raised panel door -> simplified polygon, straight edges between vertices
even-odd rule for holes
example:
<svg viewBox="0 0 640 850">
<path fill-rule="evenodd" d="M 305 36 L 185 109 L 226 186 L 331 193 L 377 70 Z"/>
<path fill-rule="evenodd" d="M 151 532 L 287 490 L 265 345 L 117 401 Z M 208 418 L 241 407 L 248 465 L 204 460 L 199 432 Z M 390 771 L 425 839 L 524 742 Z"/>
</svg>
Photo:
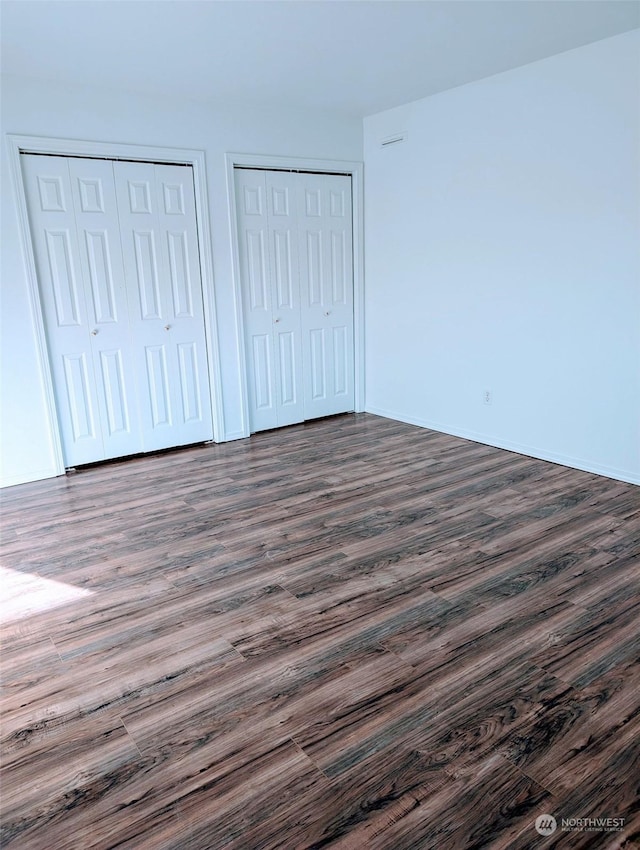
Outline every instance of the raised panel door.
<svg viewBox="0 0 640 850">
<path fill-rule="evenodd" d="M 304 421 L 304 400 L 298 251 L 296 174 L 286 172 L 266 171 L 266 187 L 272 315 L 275 360 L 274 365 L 278 427 Z"/>
<path fill-rule="evenodd" d="M 75 213 L 81 274 L 84 285 L 99 416 L 103 439 L 103 458 L 113 458 L 142 451 L 137 392 L 132 370 L 132 345 L 113 169 L 113 161 L 69 157 L 68 163 Z"/>
<path fill-rule="evenodd" d="M 212 439 L 212 423 L 192 168 L 72 157 L 22 155 L 22 166 L 65 463 L 67 468 L 104 459 Z"/>
<path fill-rule="evenodd" d="M 169 338 L 169 352 L 173 362 L 170 374 L 173 382 L 170 395 L 176 431 L 174 445 L 194 443 L 212 439 L 211 403 L 205 332 L 203 295 L 200 271 L 193 175 L 191 166 L 155 165 L 156 196 L 158 200 L 158 216 L 160 253 L 164 255 L 161 267 L 168 271 L 166 286 L 168 290 Z"/>
<path fill-rule="evenodd" d="M 278 427 L 278 393 L 275 366 L 274 321 L 272 292 L 270 240 L 267 207 L 267 189 L 265 172 L 237 169 L 235 173 L 236 203 L 240 270 L 244 321 L 249 423 L 251 432 Z"/>
<path fill-rule="evenodd" d="M 252 432 L 354 409 L 353 293 L 352 250 L 351 183 L 350 177 L 280 171 L 236 169 L 235 175 L 243 306 L 244 310 L 250 425 Z"/>
<path fill-rule="evenodd" d="M 105 454 L 101 416 L 100 388 L 101 376 L 96 367 L 92 346 L 91 295 L 85 286 L 68 159 L 55 156 L 22 155 L 21 162 L 48 348 L 65 466 L 70 467 L 103 459 Z"/>
<path fill-rule="evenodd" d="M 211 439 L 212 428 L 205 334 L 192 171 L 190 167 L 116 161 L 114 168 L 125 268 L 125 274 L 133 350 L 133 372 L 138 390 L 143 450 L 149 451 Z"/>
<path fill-rule="evenodd" d="M 304 373 L 304 419 L 310 419 L 354 410 L 355 405 L 354 384 L 353 295 L 351 179 L 348 175 L 299 174 L 299 220 L 301 317 L 303 341 Z"/>
</svg>

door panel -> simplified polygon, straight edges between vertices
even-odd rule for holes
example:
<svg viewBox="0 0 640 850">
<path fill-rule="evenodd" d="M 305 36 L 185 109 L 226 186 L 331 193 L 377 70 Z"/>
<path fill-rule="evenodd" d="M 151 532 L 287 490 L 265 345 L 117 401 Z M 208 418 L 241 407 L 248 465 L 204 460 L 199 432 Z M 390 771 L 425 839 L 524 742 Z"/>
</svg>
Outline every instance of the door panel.
<svg viewBox="0 0 640 850">
<path fill-rule="evenodd" d="M 253 391 L 252 395 L 256 416 L 264 416 L 263 422 L 277 424 L 277 420 L 270 417 L 275 409 L 272 389 L 274 385 L 273 372 L 271 363 L 272 357 L 271 353 L 272 347 L 271 334 L 253 334 L 251 338 L 253 357 Z"/>
<path fill-rule="evenodd" d="M 274 343 L 274 377 L 276 392 L 277 425 L 282 426 L 304 421 L 302 347 L 300 312 L 296 195 L 296 175 L 291 173 L 267 171 L 265 175 L 268 225 L 268 257 L 271 285 L 272 322 Z"/>
<path fill-rule="evenodd" d="M 331 231 L 331 260 L 330 267 L 331 271 L 332 299 L 334 305 L 348 305 L 348 285 L 352 285 L 348 277 L 347 266 L 346 235 L 344 231 Z"/>
<path fill-rule="evenodd" d="M 163 256 L 159 249 L 159 223 L 155 185 L 155 165 L 148 163 L 118 162 L 114 164 L 115 186 L 118 200 L 131 333 L 135 341 L 132 371 L 138 390 L 142 448 L 147 451 L 169 447 L 176 436 L 171 414 L 170 385 L 172 376 L 170 372 L 171 358 L 167 351 L 169 340 L 165 326 L 170 327 L 168 281 L 168 269 L 163 263 Z"/>
<path fill-rule="evenodd" d="M 324 401 L 327 397 L 326 378 L 325 333 L 325 328 L 316 328 L 310 330 L 309 334 L 310 356 L 310 372 L 308 377 L 310 381 L 310 391 L 308 395 L 308 400 L 315 403 Z"/>
<path fill-rule="evenodd" d="M 80 161 L 54 156 L 22 156 L 21 161 L 53 379 L 65 465 L 69 467 L 127 453 L 136 436 L 126 429 L 110 429 L 107 419 L 107 406 L 113 386 L 103 380 L 101 350 L 120 351 L 122 333 L 118 323 L 119 298 L 124 299 L 117 212 L 99 185 L 110 164 L 100 162 L 101 173 L 93 177 L 94 187 L 79 184 Z M 118 387 L 119 395 L 126 394 L 126 386 Z M 112 409 L 116 410 L 120 401 L 113 399 Z"/>
<path fill-rule="evenodd" d="M 185 231 L 176 233 L 169 232 L 167 236 L 169 256 L 169 265 L 173 301 L 174 317 L 179 318 L 194 319 L 192 292 L 192 282 L 188 259 L 188 249 Z"/>
<path fill-rule="evenodd" d="M 212 429 L 204 329 L 204 315 L 200 277 L 192 173 L 189 167 L 126 162 L 116 162 L 114 166 L 115 180 L 123 243 L 132 336 L 136 341 L 132 371 L 139 389 L 143 451 L 149 451 L 211 439 Z"/>
<path fill-rule="evenodd" d="M 340 396 L 347 397 L 351 383 L 349 377 L 353 369 L 352 354 L 349 348 L 349 335 L 348 328 L 344 326 L 333 326 L 333 342 L 334 392 L 336 397 Z"/>
<path fill-rule="evenodd" d="M 274 255 L 275 261 L 274 266 L 276 290 L 276 309 L 293 309 L 295 301 L 293 283 L 291 232 L 287 230 L 274 230 L 273 235 Z"/>
<path fill-rule="evenodd" d="M 235 171 L 238 205 L 238 218 L 240 258 L 246 350 L 248 395 L 250 426 L 252 432 L 277 427 L 278 417 L 276 402 L 276 377 L 273 369 L 274 349 L 274 318 L 272 314 L 271 279 L 268 251 L 269 232 L 266 195 L 267 191 L 265 172 Z"/>
<path fill-rule="evenodd" d="M 322 290 L 323 282 L 323 247 L 322 243 L 323 233 L 317 230 L 306 230 L 306 289 L 309 306 L 322 306 L 323 300 L 323 294 Z"/>
<path fill-rule="evenodd" d="M 111 249 L 109 243 L 109 236 L 107 230 L 86 229 L 84 233 L 88 265 L 89 281 L 92 296 L 96 323 L 118 322 L 118 313 L 116 305 L 116 295 L 114 287 L 114 278 L 111 263 Z"/>
<path fill-rule="evenodd" d="M 103 452 L 101 459 L 118 457 L 141 451 L 137 393 L 132 374 L 132 350 L 120 233 L 120 227 L 114 181 L 112 161 L 69 158 L 68 162 L 78 238 L 79 259 L 86 300 L 90 344 L 93 360 L 93 376 L 97 391 L 97 417 L 102 434 Z"/>
<path fill-rule="evenodd" d="M 351 189 L 351 178 L 338 175 L 300 174 L 300 216 L 299 223 L 301 262 L 301 317 L 304 345 L 303 355 L 311 368 L 305 371 L 305 395 L 304 418 L 308 419 L 354 410 L 353 287 Z"/>
<path fill-rule="evenodd" d="M 142 320 L 155 319 L 162 319 L 162 312 L 159 283 L 157 254 L 155 242 L 155 235 L 153 229 L 143 230 L 132 227 L 131 231 L 135 252 L 134 257 L 136 277 L 136 289 L 140 306 Z"/>
<path fill-rule="evenodd" d="M 202 418 L 202 398 L 198 365 L 198 352 L 195 342 L 178 343 L 178 351 L 180 375 L 180 383 L 182 394 L 182 407 L 184 423 L 200 422 Z"/>
<path fill-rule="evenodd" d="M 265 230 L 247 229 L 245 233 L 247 251 L 245 259 L 250 294 L 249 307 L 251 311 L 261 310 L 267 313 L 270 309 L 269 289 L 270 289 L 268 268 L 266 256 L 266 227 Z"/>
<path fill-rule="evenodd" d="M 172 424 L 167 365 L 166 346 L 158 345 L 145 346 L 147 372 L 146 377 L 146 384 L 151 415 L 152 425 L 156 432 L 161 434 L 163 429 L 168 429 Z"/>
<path fill-rule="evenodd" d="M 212 439 L 213 433 L 204 319 L 204 309 L 200 268 L 193 175 L 191 166 L 155 165 L 155 183 L 158 202 L 159 234 L 159 253 L 164 256 L 162 263 L 168 269 L 167 288 L 168 311 L 170 318 L 168 354 L 171 360 L 170 378 L 175 382 L 171 387 L 171 403 L 176 432 L 173 445 L 193 443 Z M 184 399 L 192 399 L 187 406 Z"/>
<path fill-rule="evenodd" d="M 67 206 L 67 201 L 71 195 L 68 183 L 68 171 L 64 167 L 60 176 L 51 173 L 51 170 L 55 171 L 60 165 L 55 157 L 48 157 L 39 163 L 49 169 L 48 173 L 36 176 L 41 212 L 71 212 L 71 208 Z"/>
<path fill-rule="evenodd" d="M 85 352 L 73 354 L 64 354 L 62 358 L 68 403 L 68 411 L 71 423 L 71 435 L 67 434 L 67 440 L 71 439 L 71 450 L 75 450 L 82 458 L 82 449 L 90 442 L 101 440 L 95 421 L 95 400 L 91 391 L 91 380 L 87 366 L 87 356 Z"/>
<path fill-rule="evenodd" d="M 297 400 L 296 372 L 297 362 L 296 364 L 295 336 L 293 332 L 289 331 L 278 333 L 278 337 L 281 395 L 280 402 L 282 406 L 286 408 L 296 404 Z"/>
<path fill-rule="evenodd" d="M 79 283 L 74 267 L 71 244 L 71 231 L 67 229 L 61 230 L 45 229 L 47 255 L 55 304 L 58 327 L 81 326 L 80 309 L 81 297 L 78 290 Z"/>
<path fill-rule="evenodd" d="M 122 352 L 118 350 L 100 351 L 102 381 L 105 388 L 105 397 L 107 412 L 107 420 L 106 424 L 109 436 L 124 433 L 130 433 L 130 418 L 128 408 L 122 357 Z"/>
</svg>

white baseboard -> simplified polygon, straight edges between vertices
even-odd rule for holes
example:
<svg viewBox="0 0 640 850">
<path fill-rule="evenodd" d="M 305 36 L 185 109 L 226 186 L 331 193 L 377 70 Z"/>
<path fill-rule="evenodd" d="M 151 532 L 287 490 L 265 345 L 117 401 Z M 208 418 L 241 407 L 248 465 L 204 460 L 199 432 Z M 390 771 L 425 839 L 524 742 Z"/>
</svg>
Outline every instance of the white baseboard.
<svg viewBox="0 0 640 850">
<path fill-rule="evenodd" d="M 550 462 L 632 484 L 640 485 L 640 475 L 633 472 L 603 465 L 595 464 L 580 458 L 547 451 L 536 447 L 505 440 L 497 440 L 489 435 L 458 428 L 431 421 L 409 416 L 380 408 L 367 404 L 366 411 L 386 418 L 414 425 L 498 448 L 511 451 L 541 460 Z"/>
<path fill-rule="evenodd" d="M 0 479 L 0 488 L 3 488 L 25 484 L 47 479 L 58 477 L 58 473 L 53 468 L 46 468 L 48 469 L 34 471 L 28 474 L 20 474 L 12 476 L 4 477 Z"/>
<path fill-rule="evenodd" d="M 225 434 L 223 440 L 220 442 L 226 442 L 233 441 L 246 438 L 250 436 L 249 434 L 242 431 L 237 431 L 235 432 L 230 432 Z"/>
</svg>

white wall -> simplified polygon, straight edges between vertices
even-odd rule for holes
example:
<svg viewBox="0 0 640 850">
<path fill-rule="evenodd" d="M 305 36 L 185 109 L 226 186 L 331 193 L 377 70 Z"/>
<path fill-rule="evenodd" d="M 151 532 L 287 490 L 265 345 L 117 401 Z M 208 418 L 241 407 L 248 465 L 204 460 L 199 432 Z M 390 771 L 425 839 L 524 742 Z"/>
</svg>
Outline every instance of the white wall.
<svg viewBox="0 0 640 850">
<path fill-rule="evenodd" d="M 239 369 L 232 284 L 232 260 L 224 154 L 229 151 L 283 156 L 346 160 L 362 160 L 362 122 L 330 114 L 210 108 L 196 103 L 55 86 L 38 81 L 6 77 L 2 81 L 2 224 L 1 339 L 0 485 L 7 485 L 52 476 L 55 468 L 50 435 L 46 426 L 41 374 L 38 365 L 23 258 L 21 253 L 13 192 L 9 176 L 5 133 L 198 149 L 206 152 L 214 262 L 215 290 L 222 368 L 225 436 L 237 436 L 242 426 Z"/>
<path fill-rule="evenodd" d="M 365 119 L 366 410 L 621 479 L 640 482 L 640 358 L 639 31 L 633 31 L 373 116 Z M 379 140 L 402 130 L 409 132 L 407 142 L 381 150 Z M 483 404 L 484 390 L 492 392 L 493 404 Z"/>
</svg>

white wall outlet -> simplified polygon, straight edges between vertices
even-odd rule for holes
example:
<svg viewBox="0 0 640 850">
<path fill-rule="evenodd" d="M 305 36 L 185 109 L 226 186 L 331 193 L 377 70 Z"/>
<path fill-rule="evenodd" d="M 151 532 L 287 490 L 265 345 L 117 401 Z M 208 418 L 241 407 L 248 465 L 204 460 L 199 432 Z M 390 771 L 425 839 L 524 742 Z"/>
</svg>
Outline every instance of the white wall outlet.
<svg viewBox="0 0 640 850">
<path fill-rule="evenodd" d="M 484 404 L 488 405 L 492 404 L 492 391 L 490 390 L 485 390 L 483 394 L 483 398 Z"/>
</svg>

